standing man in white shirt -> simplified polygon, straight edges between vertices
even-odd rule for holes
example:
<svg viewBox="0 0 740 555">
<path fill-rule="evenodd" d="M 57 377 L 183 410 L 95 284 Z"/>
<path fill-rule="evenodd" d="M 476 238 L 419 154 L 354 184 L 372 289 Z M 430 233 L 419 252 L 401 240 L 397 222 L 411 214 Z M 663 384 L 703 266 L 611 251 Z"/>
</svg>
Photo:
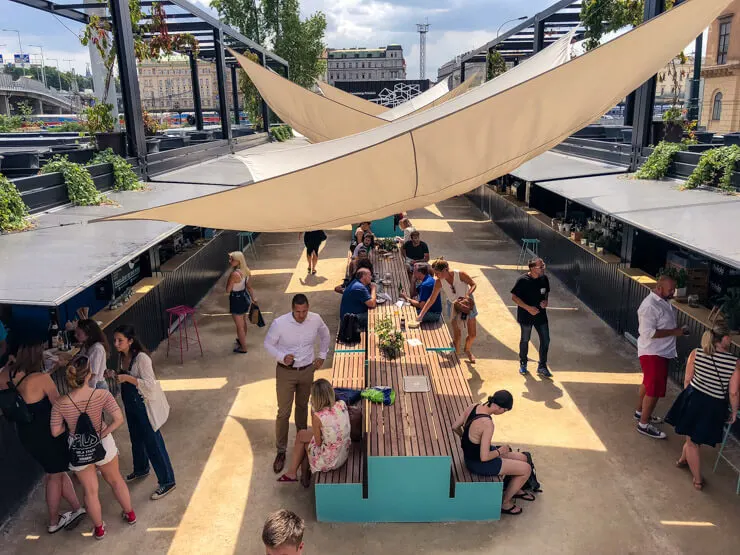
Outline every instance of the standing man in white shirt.
<svg viewBox="0 0 740 555">
<path fill-rule="evenodd" d="M 670 360 L 677 357 L 676 338 L 687 333 L 688 329 L 677 327 L 675 310 L 670 301 L 675 294 L 676 282 L 668 276 L 660 276 L 655 288 L 641 304 L 638 310 L 639 331 L 638 346 L 638 355 L 643 373 L 643 381 L 639 390 L 639 401 L 633 417 L 638 420 L 637 431 L 642 434 L 657 439 L 664 439 L 667 435 L 654 426 L 663 420 L 652 415 L 659 399 L 665 396 Z"/>
<path fill-rule="evenodd" d="M 309 303 L 305 294 L 296 294 L 292 301 L 292 312 L 276 318 L 272 323 L 264 341 L 264 346 L 277 362 L 276 373 L 276 387 L 278 407 L 276 423 L 276 442 L 277 454 L 273 464 L 274 473 L 280 473 L 284 469 L 289 430 L 289 422 L 295 396 L 295 425 L 298 430 L 306 429 L 308 418 L 308 403 L 315 370 L 321 368 L 327 356 L 330 345 L 330 336 L 329 329 L 319 315 L 309 311 Z M 315 357 L 315 342 L 319 340 L 319 356 Z"/>
</svg>

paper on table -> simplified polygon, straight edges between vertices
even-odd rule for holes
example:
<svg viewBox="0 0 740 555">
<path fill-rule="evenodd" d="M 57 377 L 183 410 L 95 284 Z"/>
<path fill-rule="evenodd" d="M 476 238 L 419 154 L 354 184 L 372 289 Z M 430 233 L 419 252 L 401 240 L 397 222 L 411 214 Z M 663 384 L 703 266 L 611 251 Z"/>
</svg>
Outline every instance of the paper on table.
<svg viewBox="0 0 740 555">
<path fill-rule="evenodd" d="M 417 338 L 411 338 L 407 340 L 408 345 L 412 347 L 423 346 L 423 343 Z"/>
<path fill-rule="evenodd" d="M 406 304 L 403 300 L 399 300 L 396 302 L 396 306 L 400 308 L 404 307 Z"/>
</svg>

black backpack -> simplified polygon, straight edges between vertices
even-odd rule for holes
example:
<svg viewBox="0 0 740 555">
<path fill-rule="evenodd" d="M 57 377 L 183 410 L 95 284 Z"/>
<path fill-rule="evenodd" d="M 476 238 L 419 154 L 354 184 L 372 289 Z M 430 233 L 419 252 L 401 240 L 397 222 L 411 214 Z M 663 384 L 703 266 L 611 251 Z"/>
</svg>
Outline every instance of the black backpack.
<svg viewBox="0 0 740 555">
<path fill-rule="evenodd" d="M 74 432 L 68 435 L 68 448 L 70 465 L 78 467 L 84 466 L 98 462 L 104 459 L 106 455 L 105 449 L 102 444 L 100 435 L 95 429 L 89 416 L 86 412 L 93 394 L 97 391 L 95 389 L 89 398 L 84 411 L 81 411 L 68 395 L 71 402 L 80 413 L 76 425 Z M 102 429 L 102 418 L 101 420 L 101 431 Z"/>
<path fill-rule="evenodd" d="M 12 381 L 17 373 L 11 373 L 9 381 L 7 383 L 8 388 L 0 391 L 0 409 L 8 419 L 17 423 L 30 424 L 33 420 L 33 414 L 17 389 L 18 387 L 28 375 L 27 373 L 17 384 Z"/>
<path fill-rule="evenodd" d="M 527 457 L 527 461 L 531 467 L 531 473 L 527 481 L 523 485 L 521 489 L 525 491 L 538 492 L 542 492 L 541 485 L 537 478 L 535 468 L 532 457 L 530 452 L 525 451 L 521 453 Z M 505 476 L 504 481 L 505 488 L 507 486 L 511 478 L 510 476 Z"/>
<path fill-rule="evenodd" d="M 341 343 L 350 344 L 359 343 L 361 338 L 360 325 L 356 315 L 354 314 L 345 314 L 341 323 L 338 335 L 338 339 Z"/>
</svg>

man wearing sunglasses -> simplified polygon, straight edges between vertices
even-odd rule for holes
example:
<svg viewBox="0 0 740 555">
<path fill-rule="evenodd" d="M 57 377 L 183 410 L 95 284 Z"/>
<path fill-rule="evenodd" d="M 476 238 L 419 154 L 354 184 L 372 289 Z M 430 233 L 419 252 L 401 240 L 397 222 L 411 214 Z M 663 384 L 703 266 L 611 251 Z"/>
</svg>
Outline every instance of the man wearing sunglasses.
<svg viewBox="0 0 740 555">
<path fill-rule="evenodd" d="M 527 375 L 528 350 L 533 326 L 539 337 L 539 361 L 537 373 L 543 377 L 549 378 L 553 376 L 547 366 L 547 359 L 550 340 L 548 321 L 546 311 L 550 289 L 549 281 L 545 273 L 545 262 L 540 258 L 534 258 L 529 263 L 529 272 L 519 278 L 511 291 L 513 302 L 518 306 L 517 313 L 517 319 L 521 330 L 519 354 L 520 362 L 519 374 Z"/>
</svg>

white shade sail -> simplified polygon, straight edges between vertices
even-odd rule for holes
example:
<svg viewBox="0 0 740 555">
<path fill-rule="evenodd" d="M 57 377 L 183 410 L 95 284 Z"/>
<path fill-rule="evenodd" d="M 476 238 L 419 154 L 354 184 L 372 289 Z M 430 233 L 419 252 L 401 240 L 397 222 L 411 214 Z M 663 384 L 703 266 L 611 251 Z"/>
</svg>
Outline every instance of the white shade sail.
<svg viewBox="0 0 740 555">
<path fill-rule="evenodd" d="M 393 121 L 399 118 L 410 114 L 430 104 L 450 92 L 448 79 L 444 79 L 427 90 L 422 93 L 395 107 L 380 115 L 379 117 L 387 121 Z"/>
<path fill-rule="evenodd" d="M 593 121 L 652 76 L 723 11 L 730 0 L 689 0 L 619 37 L 563 65 L 501 91 L 499 83 L 491 81 L 441 105 L 356 135 L 265 156 L 279 173 L 262 181 L 213 195 L 116 216 L 110 219 L 155 219 L 213 228 L 270 232 L 326 229 L 366 220 L 372 220 L 420 207 L 463 193 L 514 170 L 517 166 L 549 149 Z M 500 77 L 505 80 L 510 71 Z"/>
</svg>

